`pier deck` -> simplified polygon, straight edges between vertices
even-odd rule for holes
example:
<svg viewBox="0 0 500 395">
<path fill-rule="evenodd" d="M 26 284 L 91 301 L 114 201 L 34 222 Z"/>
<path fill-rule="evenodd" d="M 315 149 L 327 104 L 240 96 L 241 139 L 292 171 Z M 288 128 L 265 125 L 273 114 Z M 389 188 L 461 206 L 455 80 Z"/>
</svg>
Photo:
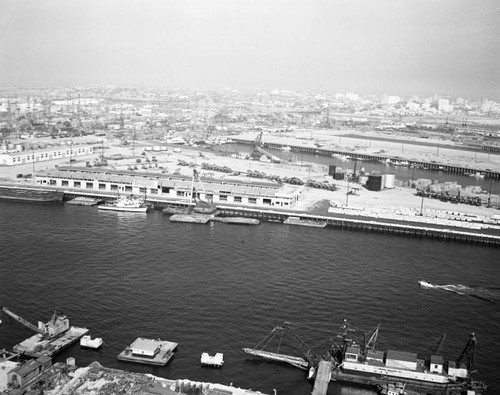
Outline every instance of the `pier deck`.
<svg viewBox="0 0 500 395">
<path fill-rule="evenodd" d="M 328 385 L 331 379 L 331 375 L 333 364 L 332 366 L 332 362 L 323 360 L 319 364 L 317 369 L 315 382 L 313 390 L 312 395 L 327 395 Z"/>
</svg>

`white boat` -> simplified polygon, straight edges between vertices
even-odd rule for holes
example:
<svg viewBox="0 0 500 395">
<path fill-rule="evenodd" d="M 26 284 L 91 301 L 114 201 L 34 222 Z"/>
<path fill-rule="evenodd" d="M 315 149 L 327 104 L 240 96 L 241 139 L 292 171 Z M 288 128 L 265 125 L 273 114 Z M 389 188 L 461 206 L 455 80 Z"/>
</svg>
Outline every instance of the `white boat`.
<svg viewBox="0 0 500 395">
<path fill-rule="evenodd" d="M 97 209 L 104 210 L 114 211 L 135 212 L 145 212 L 148 210 L 148 206 L 143 199 L 131 196 L 127 196 L 125 197 L 121 197 L 111 203 L 107 203 L 103 205 L 99 205 Z"/>
<path fill-rule="evenodd" d="M 484 179 L 485 175 L 486 174 L 479 172 L 477 172 L 469 175 L 472 177 L 474 177 L 480 179 Z"/>
<path fill-rule="evenodd" d="M 222 367 L 224 363 L 223 358 L 223 354 L 221 353 L 217 353 L 213 356 L 211 356 L 207 353 L 202 353 L 201 358 L 201 365 L 205 366 Z"/>
<path fill-rule="evenodd" d="M 423 280 L 419 280 L 421 281 L 418 281 L 419 285 L 424 288 L 434 288 L 434 285 L 430 283 Z"/>
<path fill-rule="evenodd" d="M 103 339 L 101 338 L 96 338 L 92 339 L 90 335 L 84 335 L 80 340 L 80 346 L 88 348 L 97 349 L 101 347 L 103 343 Z"/>
</svg>

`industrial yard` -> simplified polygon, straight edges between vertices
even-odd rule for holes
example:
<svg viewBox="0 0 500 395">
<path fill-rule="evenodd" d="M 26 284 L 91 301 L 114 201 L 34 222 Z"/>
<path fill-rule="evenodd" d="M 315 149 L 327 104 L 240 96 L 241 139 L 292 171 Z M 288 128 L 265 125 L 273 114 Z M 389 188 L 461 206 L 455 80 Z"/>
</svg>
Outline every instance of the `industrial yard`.
<svg viewBox="0 0 500 395">
<path fill-rule="evenodd" d="M 194 169 L 198 169 L 200 176 L 205 179 L 232 180 L 243 183 L 262 182 L 275 182 L 274 178 L 309 181 L 311 186 L 302 185 L 299 199 L 288 209 L 315 214 L 325 214 L 339 210 L 369 217 L 380 217 L 383 213 L 394 214 L 395 219 L 402 219 L 401 213 L 413 216 L 420 214 L 432 222 L 431 218 L 452 219 L 459 217 L 475 216 L 487 222 L 498 213 L 496 207 L 500 205 L 500 197 L 482 190 L 478 198 L 484 202 L 480 205 L 462 204 L 452 204 L 442 199 L 433 199 L 430 194 L 419 193 L 418 187 L 424 186 L 434 190 L 455 191 L 464 187 L 452 182 L 434 186 L 432 180 L 415 180 L 414 188 L 400 184 L 378 191 L 372 191 L 359 183 L 362 177 L 355 178 L 351 171 L 349 179 L 335 180 L 329 174 L 328 166 L 312 163 L 294 161 L 275 163 L 240 158 L 224 151 L 224 146 L 219 146 L 217 150 L 209 150 L 187 145 L 168 145 L 154 146 L 155 142 L 140 139 L 134 143 L 134 147 L 124 146 L 117 139 L 102 137 L 99 142 L 90 137 L 73 139 L 73 145 L 81 144 L 87 146 L 94 141 L 95 153 L 73 160 L 69 163 L 65 159 L 36 163 L 35 173 L 41 175 L 57 166 L 90 166 L 105 157 L 107 166 L 96 166 L 95 169 L 109 169 L 151 174 L 176 174 L 190 178 Z M 34 164 L 26 164 L 13 167 L 2 167 L 3 182 L 26 185 L 34 181 L 30 178 L 15 178 L 19 174 L 31 174 Z M 441 159 L 446 162 L 465 154 L 458 150 L 448 149 L 441 153 Z M 404 158 L 411 159 L 421 151 L 421 146 L 407 144 Z M 300 142 L 300 133 L 284 141 L 287 144 Z M 499 160 L 497 154 L 490 154 L 490 160 L 495 164 Z M 358 162 L 358 171 L 363 167 L 369 168 L 369 163 Z M 333 186 L 328 188 L 315 187 L 311 182 Z M 272 140 L 274 136 L 266 136 L 265 140 Z M 331 145 L 336 137 L 330 137 Z M 99 147 L 105 147 L 100 153 Z M 345 166 L 354 167 L 352 163 Z M 468 223 L 465 219 L 461 224 Z"/>
</svg>

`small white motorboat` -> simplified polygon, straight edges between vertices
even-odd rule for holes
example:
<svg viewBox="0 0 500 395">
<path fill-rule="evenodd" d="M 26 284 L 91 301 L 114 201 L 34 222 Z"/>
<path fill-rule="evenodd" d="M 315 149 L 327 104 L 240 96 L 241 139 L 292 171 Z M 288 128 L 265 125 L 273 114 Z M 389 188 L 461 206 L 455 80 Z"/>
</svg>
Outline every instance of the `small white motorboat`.
<svg viewBox="0 0 500 395">
<path fill-rule="evenodd" d="M 421 280 L 417 282 L 419 283 L 421 287 L 426 288 L 434 288 L 434 285 L 426 281 Z"/>
<path fill-rule="evenodd" d="M 88 348 L 97 349 L 101 347 L 103 343 L 103 339 L 101 338 L 96 338 L 92 339 L 90 335 L 84 335 L 80 340 L 80 346 L 83 347 Z"/>
<path fill-rule="evenodd" d="M 208 366 L 219 367 L 219 368 L 223 366 L 224 362 L 222 353 L 216 353 L 215 356 L 212 356 L 207 353 L 202 353 L 201 357 L 201 361 L 200 361 L 202 366 Z"/>
</svg>

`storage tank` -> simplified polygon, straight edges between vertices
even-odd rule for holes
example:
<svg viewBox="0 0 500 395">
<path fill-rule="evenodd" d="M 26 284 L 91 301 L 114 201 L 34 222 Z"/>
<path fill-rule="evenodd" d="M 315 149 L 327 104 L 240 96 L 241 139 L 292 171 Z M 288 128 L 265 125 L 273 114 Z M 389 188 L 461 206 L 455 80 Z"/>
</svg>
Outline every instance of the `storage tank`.
<svg viewBox="0 0 500 395">
<path fill-rule="evenodd" d="M 15 145 L 11 143 L 8 143 L 7 146 L 7 150 L 13 150 L 15 149 Z"/>
<path fill-rule="evenodd" d="M 161 147 L 159 146 L 153 146 L 152 150 L 157 152 L 160 151 L 161 151 Z"/>
<path fill-rule="evenodd" d="M 21 144 L 15 144 L 15 150 L 19 152 L 25 151 L 24 150 L 24 146 Z"/>
<path fill-rule="evenodd" d="M 153 149 L 153 147 L 151 146 L 147 146 L 143 149 L 145 149 L 145 151 L 152 151 Z"/>
<path fill-rule="evenodd" d="M 358 177 L 358 183 L 362 185 L 365 185 L 367 182 L 369 178 L 369 177 L 370 176 L 362 175 Z"/>
<path fill-rule="evenodd" d="M 168 149 L 168 147 L 166 146 L 161 146 L 161 151 L 167 151 Z"/>
<path fill-rule="evenodd" d="M 383 177 L 380 173 L 376 174 L 371 174 L 368 178 L 366 185 L 367 189 L 373 191 L 381 191 L 383 187 Z"/>
<path fill-rule="evenodd" d="M 384 187 L 385 188 L 389 189 L 393 189 L 395 186 L 395 174 L 385 174 Z"/>
<path fill-rule="evenodd" d="M 336 166 L 334 165 L 329 165 L 328 170 L 329 168 L 328 173 L 329 176 L 334 176 L 336 172 Z"/>
<path fill-rule="evenodd" d="M 7 146 L 6 144 L 2 144 L 0 147 L 1 152 L 2 151 L 6 151 L 7 150 Z"/>
</svg>

